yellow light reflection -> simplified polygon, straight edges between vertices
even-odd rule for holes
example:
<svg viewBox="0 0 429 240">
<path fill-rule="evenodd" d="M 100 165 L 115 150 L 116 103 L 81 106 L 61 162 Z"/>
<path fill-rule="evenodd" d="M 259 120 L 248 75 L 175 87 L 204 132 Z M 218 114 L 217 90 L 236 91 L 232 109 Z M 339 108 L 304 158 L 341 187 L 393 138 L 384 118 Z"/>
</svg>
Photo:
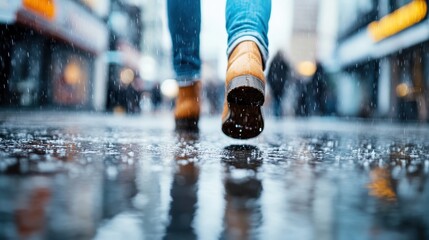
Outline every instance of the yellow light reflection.
<svg viewBox="0 0 429 240">
<path fill-rule="evenodd" d="M 410 3 L 398 9 L 392 13 L 382 18 L 381 20 L 372 22 L 368 26 L 368 30 L 373 40 L 373 41 L 377 42 L 382 40 L 399 32 L 417 23 L 424 19 L 427 13 L 427 4 L 425 0 L 415 0 Z"/>
<path fill-rule="evenodd" d="M 397 96 L 402 97 L 403 97 L 407 96 L 410 92 L 410 90 L 407 84 L 403 83 L 402 83 L 398 85 L 397 84 L 396 91 Z"/>
<path fill-rule="evenodd" d="M 120 81 L 125 85 L 129 85 L 129 84 L 134 81 L 135 75 L 133 70 L 129 68 L 126 68 L 122 70 L 120 74 Z"/>
<path fill-rule="evenodd" d="M 303 76 L 308 77 L 312 76 L 316 72 L 317 68 L 316 64 L 314 62 L 310 61 L 303 61 L 298 64 L 297 69 L 298 73 Z"/>
<path fill-rule="evenodd" d="M 383 200 L 392 201 L 396 201 L 396 194 L 393 189 L 391 182 L 391 178 L 390 174 L 387 169 L 380 168 L 376 168 L 371 171 L 371 181 L 367 186 L 370 195 Z"/>
<path fill-rule="evenodd" d="M 113 113 L 116 115 L 124 115 L 126 113 L 126 109 L 124 107 L 120 106 L 115 106 L 113 109 Z"/>
<path fill-rule="evenodd" d="M 80 66 L 75 62 L 71 62 L 65 67 L 64 74 L 64 81 L 69 85 L 76 85 L 80 83 L 82 78 L 82 72 Z"/>
</svg>

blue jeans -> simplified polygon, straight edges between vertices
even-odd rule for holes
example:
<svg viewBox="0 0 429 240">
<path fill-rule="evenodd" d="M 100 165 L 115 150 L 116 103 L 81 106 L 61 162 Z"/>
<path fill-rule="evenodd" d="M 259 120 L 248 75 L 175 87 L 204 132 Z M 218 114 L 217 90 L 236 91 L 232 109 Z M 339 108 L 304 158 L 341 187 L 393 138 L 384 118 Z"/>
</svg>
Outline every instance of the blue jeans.
<svg viewBox="0 0 429 240">
<path fill-rule="evenodd" d="M 200 41 L 201 17 L 201 7 L 200 0 L 167 0 L 168 23 L 172 41 L 173 49 L 173 66 L 176 73 L 176 78 L 180 86 L 186 86 L 201 78 L 201 61 L 199 53 Z M 228 36 L 228 45 L 227 52 L 228 56 L 239 43 L 243 41 L 250 40 L 254 41 L 258 46 L 265 64 L 268 57 L 268 40 L 267 36 L 268 30 L 268 23 L 271 11 L 271 0 L 227 0 L 226 7 L 226 28 Z"/>
</svg>

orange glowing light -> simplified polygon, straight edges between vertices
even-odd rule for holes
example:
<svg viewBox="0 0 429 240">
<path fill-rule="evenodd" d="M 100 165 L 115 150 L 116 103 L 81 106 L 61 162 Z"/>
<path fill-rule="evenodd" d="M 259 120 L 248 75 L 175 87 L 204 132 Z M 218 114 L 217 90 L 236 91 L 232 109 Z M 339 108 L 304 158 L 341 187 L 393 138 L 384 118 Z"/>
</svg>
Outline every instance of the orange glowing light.
<svg viewBox="0 0 429 240">
<path fill-rule="evenodd" d="M 401 97 L 405 97 L 406 96 L 410 93 L 410 89 L 407 84 L 403 83 L 399 84 L 396 88 L 396 92 L 397 96 Z"/>
<path fill-rule="evenodd" d="M 124 85 L 128 85 L 132 82 L 134 81 L 135 75 L 133 70 L 129 68 L 124 68 L 120 73 L 120 80 Z"/>
<path fill-rule="evenodd" d="M 396 10 L 392 13 L 382 18 L 381 20 L 372 22 L 368 26 L 368 30 L 373 40 L 373 41 L 377 42 L 382 40 L 399 32 L 419 22 L 424 19 L 427 13 L 427 4 L 425 0 L 415 0 L 410 3 Z"/>
<path fill-rule="evenodd" d="M 80 84 L 82 77 L 82 72 L 80 67 L 77 63 L 73 62 L 71 62 L 65 67 L 64 74 L 64 78 L 65 82 L 69 85 L 75 85 Z"/>
<path fill-rule="evenodd" d="M 23 0 L 23 7 L 35 13 L 40 15 L 45 18 L 49 20 L 53 20 L 56 12 L 54 0 Z"/>
<path fill-rule="evenodd" d="M 298 62 L 297 69 L 298 73 L 306 77 L 310 77 L 314 75 L 317 69 L 317 68 L 316 64 L 312 61 L 304 61 L 299 63 Z"/>
<path fill-rule="evenodd" d="M 367 186 L 370 195 L 383 200 L 392 201 L 396 201 L 396 194 L 392 186 L 391 181 L 391 177 L 389 173 L 386 169 L 378 168 L 371 170 L 371 181 Z"/>
</svg>

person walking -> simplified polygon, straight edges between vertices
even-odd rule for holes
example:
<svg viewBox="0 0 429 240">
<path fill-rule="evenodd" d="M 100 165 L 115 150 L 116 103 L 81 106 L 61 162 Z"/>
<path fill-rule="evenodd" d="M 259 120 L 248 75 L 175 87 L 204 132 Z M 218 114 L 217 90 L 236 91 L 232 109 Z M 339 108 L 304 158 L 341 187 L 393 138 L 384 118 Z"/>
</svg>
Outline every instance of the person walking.
<svg viewBox="0 0 429 240">
<path fill-rule="evenodd" d="M 229 137 L 240 139 L 246 139 L 258 136 L 264 128 L 264 122 L 261 109 L 265 99 L 265 79 L 263 70 L 268 57 L 268 24 L 271 12 L 271 0 L 226 0 L 226 28 L 228 36 L 228 46 L 227 50 L 228 64 L 226 73 L 224 109 L 222 115 L 222 131 Z M 179 86 L 179 90 L 175 105 L 174 116 L 177 129 L 197 130 L 200 113 L 201 71 L 201 60 L 199 56 L 201 20 L 201 0 L 167 0 L 168 23 L 173 47 L 173 66 Z"/>
<path fill-rule="evenodd" d="M 273 101 L 273 113 L 275 117 L 281 117 L 283 113 L 282 112 L 282 101 L 285 88 L 285 85 L 289 78 L 291 70 L 282 52 L 278 51 L 272 60 L 269 67 L 267 77 L 267 81 L 270 87 L 272 97 Z"/>
</svg>

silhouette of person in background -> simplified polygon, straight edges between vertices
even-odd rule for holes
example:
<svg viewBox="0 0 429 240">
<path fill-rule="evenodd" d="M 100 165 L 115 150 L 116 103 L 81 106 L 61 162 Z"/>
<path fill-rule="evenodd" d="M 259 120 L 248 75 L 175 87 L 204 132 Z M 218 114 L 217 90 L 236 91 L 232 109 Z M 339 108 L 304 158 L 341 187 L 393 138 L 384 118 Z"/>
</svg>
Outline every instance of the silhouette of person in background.
<svg viewBox="0 0 429 240">
<path fill-rule="evenodd" d="M 163 99 L 162 100 L 162 95 L 160 89 L 160 85 L 158 82 L 151 90 L 151 102 L 153 107 L 153 111 L 155 112 L 158 111 L 159 108 L 161 104 Z"/>
<path fill-rule="evenodd" d="M 278 51 L 271 62 L 269 68 L 267 76 L 267 81 L 269 85 L 271 91 L 272 97 L 273 103 L 272 101 L 273 112 L 274 116 L 278 117 L 282 117 L 282 100 L 284 92 L 285 86 L 286 81 L 288 81 L 290 74 L 291 69 L 285 58 L 283 53 L 280 51 Z"/>
</svg>

